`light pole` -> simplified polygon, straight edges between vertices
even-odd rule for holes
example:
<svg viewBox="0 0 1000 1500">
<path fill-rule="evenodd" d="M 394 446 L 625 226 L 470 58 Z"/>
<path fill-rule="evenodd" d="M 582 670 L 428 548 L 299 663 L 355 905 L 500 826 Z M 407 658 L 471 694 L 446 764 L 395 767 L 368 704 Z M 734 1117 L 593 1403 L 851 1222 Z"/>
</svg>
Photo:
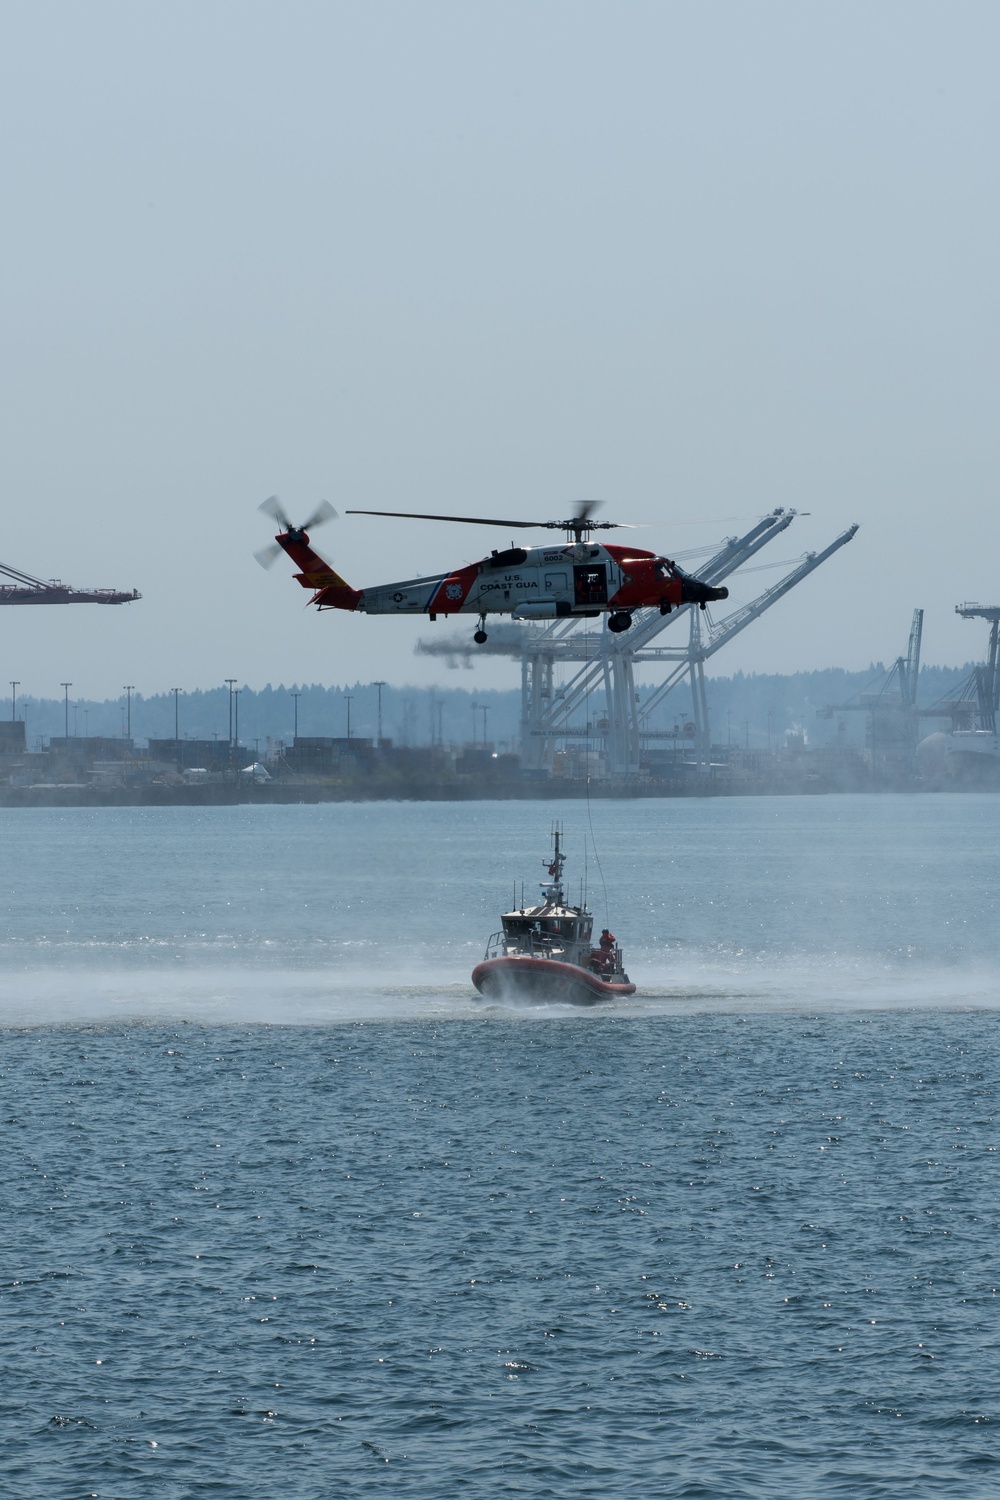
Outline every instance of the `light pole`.
<svg viewBox="0 0 1000 1500">
<path fill-rule="evenodd" d="M 64 736 L 67 741 L 69 737 L 68 726 L 68 688 L 73 685 L 71 682 L 63 682 L 64 694 L 65 721 L 64 726 Z"/>
<path fill-rule="evenodd" d="M 479 705 L 473 702 L 470 705 L 472 716 L 472 744 L 474 748 L 476 744 L 476 715 Z"/>
<path fill-rule="evenodd" d="M 483 747 L 486 748 L 488 740 L 487 731 L 487 717 L 489 710 L 489 705 L 479 705 L 483 715 Z"/>
<path fill-rule="evenodd" d="M 20 685 L 20 681 L 11 680 L 12 694 L 12 723 L 16 717 L 15 711 L 16 703 L 16 688 Z"/>
<path fill-rule="evenodd" d="M 291 692 L 294 702 L 294 722 L 293 735 L 294 739 L 298 739 L 298 701 L 301 695 L 300 691 L 296 690 Z"/>
<path fill-rule="evenodd" d="M 378 702 L 377 727 L 378 746 L 381 746 L 382 738 L 382 689 L 387 685 L 385 681 L 377 681 L 373 684 L 377 688 Z"/>
<path fill-rule="evenodd" d="M 179 739 L 179 693 L 180 689 L 175 687 L 170 690 L 174 695 L 175 699 L 175 744 Z"/>
<path fill-rule="evenodd" d="M 344 694 L 347 708 L 347 736 L 348 742 L 351 738 L 351 702 L 354 695 Z"/>
<path fill-rule="evenodd" d="M 233 688 L 237 679 L 225 679 L 229 689 L 229 744 L 231 749 L 233 740 Z"/>
<path fill-rule="evenodd" d="M 235 706 L 235 715 L 234 746 L 237 752 L 239 744 L 238 733 L 238 701 L 241 690 L 236 689 L 233 694 Z"/>
<path fill-rule="evenodd" d="M 131 743 L 131 696 L 134 689 L 134 685 L 124 685 L 123 689 L 127 695 L 127 727 L 126 738 Z"/>
</svg>

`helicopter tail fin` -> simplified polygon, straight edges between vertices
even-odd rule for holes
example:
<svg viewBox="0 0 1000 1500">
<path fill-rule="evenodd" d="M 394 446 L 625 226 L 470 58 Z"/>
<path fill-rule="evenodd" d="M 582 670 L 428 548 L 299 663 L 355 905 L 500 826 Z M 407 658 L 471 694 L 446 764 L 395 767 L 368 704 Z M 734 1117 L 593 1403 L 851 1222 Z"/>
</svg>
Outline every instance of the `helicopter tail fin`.
<svg viewBox="0 0 1000 1500">
<path fill-rule="evenodd" d="M 310 545 L 308 535 L 297 536 L 286 535 L 277 539 L 299 569 L 295 577 L 302 587 L 314 591 L 314 602 L 321 608 L 357 609 L 361 595 L 360 591 L 353 589 Z"/>
</svg>

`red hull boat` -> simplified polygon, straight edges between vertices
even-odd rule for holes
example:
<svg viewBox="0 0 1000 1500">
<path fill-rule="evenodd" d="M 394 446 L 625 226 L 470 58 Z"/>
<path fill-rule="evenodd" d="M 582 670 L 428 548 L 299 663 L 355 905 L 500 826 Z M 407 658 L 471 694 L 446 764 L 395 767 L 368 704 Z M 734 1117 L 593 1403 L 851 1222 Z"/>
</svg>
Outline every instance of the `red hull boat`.
<svg viewBox="0 0 1000 1500">
<path fill-rule="evenodd" d="M 586 1005 L 634 994 L 636 987 L 625 973 L 621 951 L 611 933 L 605 928 L 596 947 L 592 940 L 593 917 L 584 903 L 576 907 L 566 902 L 562 880 L 561 829 L 554 830 L 554 855 L 546 861 L 548 878 L 541 886 L 543 899 L 539 905 L 511 910 L 501 915 L 502 929 L 490 937 L 484 959 L 472 970 L 472 981 L 478 991 L 490 998 L 569 1002 Z"/>
</svg>

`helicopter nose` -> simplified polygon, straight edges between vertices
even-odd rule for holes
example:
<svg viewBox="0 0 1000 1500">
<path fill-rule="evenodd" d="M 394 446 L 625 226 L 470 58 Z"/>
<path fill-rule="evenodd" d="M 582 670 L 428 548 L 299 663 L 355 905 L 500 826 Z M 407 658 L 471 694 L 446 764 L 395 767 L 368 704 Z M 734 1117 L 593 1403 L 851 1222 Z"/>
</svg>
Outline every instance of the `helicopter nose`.
<svg viewBox="0 0 1000 1500">
<path fill-rule="evenodd" d="M 730 593 L 726 587 L 714 587 L 692 577 L 684 577 L 682 591 L 682 603 L 695 603 L 702 606 L 710 602 L 727 599 Z"/>
</svg>

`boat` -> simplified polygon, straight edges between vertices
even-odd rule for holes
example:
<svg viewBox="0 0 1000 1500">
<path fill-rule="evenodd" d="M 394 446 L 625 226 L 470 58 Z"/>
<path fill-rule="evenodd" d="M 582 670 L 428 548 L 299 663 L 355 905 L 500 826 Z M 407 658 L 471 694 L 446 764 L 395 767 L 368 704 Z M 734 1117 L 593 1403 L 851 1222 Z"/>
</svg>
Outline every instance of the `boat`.
<svg viewBox="0 0 1000 1500">
<path fill-rule="evenodd" d="M 631 995 L 636 989 L 624 969 L 622 953 L 612 933 L 605 928 L 596 947 L 593 943 L 593 918 L 583 898 L 579 906 L 568 903 L 562 883 L 565 858 L 561 846 L 561 829 L 553 830 L 554 854 L 544 861 L 548 878 L 541 883 L 542 901 L 537 906 L 525 907 L 523 895 L 520 907 L 501 914 L 502 929 L 490 936 L 484 958 L 473 970 L 472 981 L 479 993 L 490 998 L 560 1001 L 584 1005 Z"/>
</svg>

